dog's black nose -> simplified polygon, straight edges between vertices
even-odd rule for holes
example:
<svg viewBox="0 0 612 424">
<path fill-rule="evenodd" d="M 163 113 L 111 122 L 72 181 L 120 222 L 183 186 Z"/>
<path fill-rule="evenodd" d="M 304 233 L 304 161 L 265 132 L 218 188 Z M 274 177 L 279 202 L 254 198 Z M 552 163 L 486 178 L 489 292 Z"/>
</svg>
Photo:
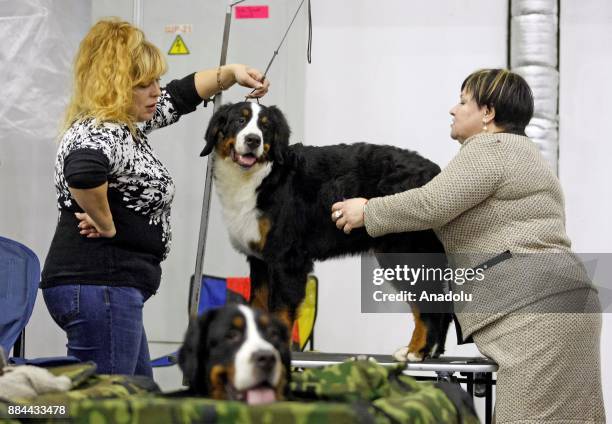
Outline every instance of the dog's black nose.
<svg viewBox="0 0 612 424">
<path fill-rule="evenodd" d="M 246 144 L 248 148 L 253 149 L 257 148 L 261 143 L 261 139 L 258 135 L 254 134 L 249 134 L 245 136 L 245 144 Z"/>
<path fill-rule="evenodd" d="M 257 350 L 252 355 L 252 359 L 256 367 L 260 369 L 265 372 L 269 372 L 273 369 L 275 362 L 276 358 L 273 352 L 268 350 Z"/>
</svg>

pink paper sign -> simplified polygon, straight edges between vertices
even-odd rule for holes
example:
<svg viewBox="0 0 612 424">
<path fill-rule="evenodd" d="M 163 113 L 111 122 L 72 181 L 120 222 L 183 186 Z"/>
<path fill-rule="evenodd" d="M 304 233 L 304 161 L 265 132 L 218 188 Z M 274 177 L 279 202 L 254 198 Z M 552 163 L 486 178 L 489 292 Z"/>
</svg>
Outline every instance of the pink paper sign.
<svg viewBox="0 0 612 424">
<path fill-rule="evenodd" d="M 265 6 L 235 6 L 235 19 L 269 19 L 269 8 L 266 4 Z"/>
</svg>

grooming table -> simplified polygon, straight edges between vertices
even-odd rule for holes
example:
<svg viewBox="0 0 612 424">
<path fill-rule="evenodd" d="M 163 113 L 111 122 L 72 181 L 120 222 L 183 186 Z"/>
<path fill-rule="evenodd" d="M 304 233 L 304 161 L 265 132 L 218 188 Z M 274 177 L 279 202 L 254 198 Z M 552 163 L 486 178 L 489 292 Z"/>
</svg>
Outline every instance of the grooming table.
<svg viewBox="0 0 612 424">
<path fill-rule="evenodd" d="M 485 423 L 490 424 L 492 420 L 493 404 L 493 392 L 492 388 L 495 383 L 493 373 L 497 371 L 498 365 L 493 361 L 484 357 L 452 357 L 448 356 L 435 359 L 427 359 L 422 362 L 407 362 L 404 373 L 420 380 L 433 380 L 466 383 L 468 393 L 472 396 L 485 397 Z M 390 367 L 398 363 L 391 355 L 363 355 L 340 353 L 298 352 L 292 352 L 292 366 L 299 368 L 312 368 L 341 363 L 351 358 L 373 358 L 381 365 Z M 414 372 L 434 372 L 437 377 L 432 377 L 410 374 Z M 460 373 L 464 378 L 456 377 L 454 373 Z"/>
</svg>

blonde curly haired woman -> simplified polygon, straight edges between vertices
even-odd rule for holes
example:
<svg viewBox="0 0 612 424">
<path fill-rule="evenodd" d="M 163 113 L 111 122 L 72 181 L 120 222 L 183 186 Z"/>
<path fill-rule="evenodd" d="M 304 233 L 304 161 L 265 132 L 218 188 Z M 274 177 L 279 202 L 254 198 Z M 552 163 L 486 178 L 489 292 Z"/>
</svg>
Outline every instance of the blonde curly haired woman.
<svg viewBox="0 0 612 424">
<path fill-rule="evenodd" d="M 270 86 L 259 71 L 240 64 L 199 71 L 160 87 L 160 76 L 166 72 L 166 62 L 160 50 L 146 39 L 143 32 L 129 23 L 114 19 L 105 19 L 96 23 L 81 42 L 74 65 L 73 94 L 67 109 L 64 127 L 55 165 L 55 183 L 58 201 L 59 219 L 42 274 L 41 288 L 49 312 L 58 325 L 66 332 L 68 353 L 84 361 L 95 361 L 100 373 L 152 376 L 147 341 L 142 320 L 143 303 L 158 290 L 161 276 L 160 262 L 166 258 L 170 247 L 170 208 L 174 193 L 174 185 L 171 176 L 148 143 L 147 136 L 151 131 L 177 122 L 181 115 L 192 112 L 201 101 L 235 84 L 254 89 L 250 97 L 262 97 Z"/>
</svg>

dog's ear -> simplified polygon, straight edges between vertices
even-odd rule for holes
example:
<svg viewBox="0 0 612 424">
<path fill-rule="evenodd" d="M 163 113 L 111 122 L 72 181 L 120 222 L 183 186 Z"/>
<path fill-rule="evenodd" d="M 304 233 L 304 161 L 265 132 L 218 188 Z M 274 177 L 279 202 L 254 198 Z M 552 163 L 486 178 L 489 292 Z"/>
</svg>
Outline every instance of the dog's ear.
<svg viewBox="0 0 612 424">
<path fill-rule="evenodd" d="M 198 393 L 205 394 L 208 390 L 206 378 L 202 378 L 201 373 L 206 371 L 202 368 L 206 363 L 208 354 L 206 346 L 209 325 L 213 321 L 216 314 L 216 310 L 210 310 L 198 318 L 190 320 L 183 344 L 179 350 L 178 355 L 178 364 L 190 388 Z"/>
<path fill-rule="evenodd" d="M 286 155 L 288 151 L 289 142 L 291 131 L 287 121 L 283 113 L 275 106 L 268 107 L 268 112 L 274 124 L 274 128 L 272 152 L 274 161 L 281 165 L 285 162 Z"/>
<path fill-rule="evenodd" d="M 184 341 L 178 352 L 178 364 L 184 375 L 184 379 L 191 389 L 194 387 L 198 380 L 199 364 L 200 341 L 201 335 L 199 320 L 193 319 L 189 323 L 187 331 L 185 335 Z"/>
<path fill-rule="evenodd" d="M 211 153 L 219 138 L 223 136 L 223 131 L 227 123 L 229 111 L 233 103 L 228 103 L 223 105 L 215 112 L 210 121 L 205 134 L 205 139 L 206 143 L 205 147 L 199 156 L 206 156 Z"/>
</svg>

